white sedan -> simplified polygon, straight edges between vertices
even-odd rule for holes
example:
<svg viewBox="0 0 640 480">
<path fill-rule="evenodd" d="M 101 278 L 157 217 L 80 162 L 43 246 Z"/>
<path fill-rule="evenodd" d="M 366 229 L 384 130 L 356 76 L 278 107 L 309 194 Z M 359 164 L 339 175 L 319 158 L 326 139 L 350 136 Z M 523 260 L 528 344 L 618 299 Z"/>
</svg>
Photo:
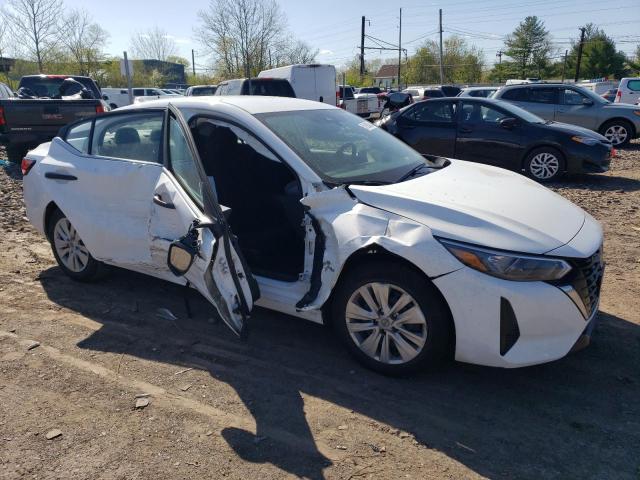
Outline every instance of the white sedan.
<svg viewBox="0 0 640 480">
<path fill-rule="evenodd" d="M 432 364 L 452 353 L 458 361 L 501 367 L 518 367 L 556 360 L 588 342 L 597 312 L 602 273 L 602 229 L 590 215 L 558 195 L 519 174 L 470 162 L 421 156 L 399 140 L 354 115 L 318 102 L 285 98 L 228 96 L 172 98 L 132 106 L 69 125 L 58 137 L 30 152 L 23 162 L 25 201 L 30 222 L 49 239 L 61 270 L 78 281 L 92 280 L 107 263 L 195 288 L 214 305 L 222 319 L 237 334 L 244 337 L 252 308 L 257 305 L 319 323 L 330 323 L 352 354 L 367 366 L 386 373 L 401 373 Z"/>
</svg>

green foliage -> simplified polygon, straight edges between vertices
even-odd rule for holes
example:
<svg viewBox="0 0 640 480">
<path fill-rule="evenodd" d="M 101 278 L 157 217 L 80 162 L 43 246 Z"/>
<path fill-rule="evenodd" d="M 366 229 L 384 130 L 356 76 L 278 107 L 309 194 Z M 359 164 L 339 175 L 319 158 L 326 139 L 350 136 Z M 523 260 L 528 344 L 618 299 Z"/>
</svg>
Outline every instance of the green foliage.
<svg viewBox="0 0 640 480">
<path fill-rule="evenodd" d="M 478 83 L 481 79 L 484 62 L 483 57 L 483 52 L 474 46 L 469 46 L 465 39 L 454 35 L 444 40 L 443 47 L 444 83 Z M 409 58 L 405 69 L 406 75 L 402 75 L 404 84 L 427 84 L 440 83 L 439 56 L 439 44 L 434 41 L 427 41 L 414 55 Z"/>
<path fill-rule="evenodd" d="M 585 39 L 583 47 L 583 53 L 580 72 L 580 77 L 584 79 L 606 77 L 613 77 L 617 79 L 624 77 L 629 73 L 629 68 L 625 65 L 626 59 L 624 52 L 617 51 L 615 43 L 605 32 L 592 23 L 585 25 Z M 572 77 L 576 66 L 579 44 L 579 38 L 573 40 L 567 64 Z"/>
<path fill-rule="evenodd" d="M 502 62 L 509 73 L 509 77 L 524 78 L 537 76 L 542 77 L 547 71 L 551 65 L 551 55 L 552 49 L 549 32 L 545 28 L 544 22 L 535 16 L 527 16 L 516 28 L 513 33 L 508 36 L 505 42 L 505 52 L 506 56 L 512 59 L 512 62 Z"/>
</svg>

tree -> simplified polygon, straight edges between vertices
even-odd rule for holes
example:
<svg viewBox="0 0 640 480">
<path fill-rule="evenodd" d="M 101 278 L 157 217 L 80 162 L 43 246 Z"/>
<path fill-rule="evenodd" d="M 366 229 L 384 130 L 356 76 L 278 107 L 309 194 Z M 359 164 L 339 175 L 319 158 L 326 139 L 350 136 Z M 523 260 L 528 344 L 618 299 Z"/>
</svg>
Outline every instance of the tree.
<svg viewBox="0 0 640 480">
<path fill-rule="evenodd" d="M 552 48 L 549 33 L 545 28 L 544 22 L 535 16 L 528 16 L 520 23 L 513 33 L 509 35 L 505 41 L 505 52 L 506 56 L 510 57 L 518 67 L 521 78 L 525 78 L 528 76 L 542 76 L 544 69 L 549 67 Z"/>
<path fill-rule="evenodd" d="M 170 35 L 162 28 L 156 26 L 144 32 L 139 32 L 133 35 L 131 39 L 131 47 L 133 55 L 140 59 L 153 59 L 163 61 L 167 61 L 168 57 L 176 55 L 177 51 L 177 47 L 176 43 Z"/>
<path fill-rule="evenodd" d="M 62 43 L 67 49 L 72 59 L 77 65 L 77 70 L 80 75 L 93 76 L 106 59 L 103 50 L 107 42 L 109 35 L 99 24 L 93 22 L 89 14 L 86 10 L 73 10 L 63 18 L 63 30 L 65 34 L 62 39 Z"/>
<path fill-rule="evenodd" d="M 281 53 L 286 43 L 284 39 L 285 25 L 284 15 L 275 0 L 211 0 L 208 8 L 198 12 L 201 25 L 195 30 L 204 48 L 210 52 L 221 76 L 226 77 L 243 76 L 251 76 L 266 68 L 270 64 L 269 57 Z"/>
<path fill-rule="evenodd" d="M 454 35 L 445 39 L 443 43 L 443 55 L 444 75 L 446 83 L 476 83 L 480 81 L 482 74 L 483 62 L 483 52 L 474 46 L 469 46 L 465 39 Z M 405 70 L 405 83 L 440 83 L 439 64 L 439 44 L 434 41 L 427 41 L 419 48 L 413 56 L 408 59 L 408 63 Z"/>
<path fill-rule="evenodd" d="M 629 72 L 625 65 L 626 59 L 624 52 L 617 51 L 615 42 L 605 34 L 605 32 L 592 23 L 585 25 L 585 33 L 580 73 L 583 78 L 596 78 L 612 76 L 618 79 L 623 77 Z M 574 39 L 568 61 L 568 67 L 569 71 L 574 70 L 576 65 L 579 46 L 579 39 Z"/>
<path fill-rule="evenodd" d="M 20 40 L 19 45 L 28 59 L 36 62 L 39 72 L 43 71 L 44 65 L 56 52 L 59 41 L 59 20 L 63 11 L 62 0 L 7 0 L 6 7 L 3 12 L 2 20 L 6 22 L 12 37 Z"/>
</svg>

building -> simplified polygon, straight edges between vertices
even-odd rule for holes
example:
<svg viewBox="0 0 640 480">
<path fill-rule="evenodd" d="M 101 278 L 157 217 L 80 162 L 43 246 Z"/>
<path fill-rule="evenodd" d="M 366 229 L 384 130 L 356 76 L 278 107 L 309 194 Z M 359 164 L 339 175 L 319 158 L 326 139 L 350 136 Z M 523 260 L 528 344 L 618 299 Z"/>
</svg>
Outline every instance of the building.
<svg viewBox="0 0 640 480">
<path fill-rule="evenodd" d="M 381 66 L 374 78 L 375 84 L 379 86 L 384 89 L 389 89 L 393 86 L 397 86 L 398 70 L 398 65 L 390 64 L 386 64 Z"/>
<path fill-rule="evenodd" d="M 0 72 L 7 73 L 8 73 L 13 69 L 16 60 L 14 58 L 0 57 Z"/>
</svg>

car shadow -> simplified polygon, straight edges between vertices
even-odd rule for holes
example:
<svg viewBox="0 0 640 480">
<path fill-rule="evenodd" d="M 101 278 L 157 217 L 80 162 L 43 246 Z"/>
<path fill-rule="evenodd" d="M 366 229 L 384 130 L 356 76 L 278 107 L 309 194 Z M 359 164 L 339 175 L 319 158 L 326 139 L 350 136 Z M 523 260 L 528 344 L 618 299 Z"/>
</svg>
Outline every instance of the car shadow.
<svg viewBox="0 0 640 480">
<path fill-rule="evenodd" d="M 590 191 L 618 191 L 622 190 L 626 192 L 632 192 L 640 190 L 640 180 L 630 178 L 621 176 L 593 174 L 576 174 L 570 176 L 567 180 L 559 182 L 551 182 L 544 185 L 559 191 L 563 189 Z"/>
<path fill-rule="evenodd" d="M 270 463 L 291 474 L 309 478 L 324 478 L 324 470 L 333 463 L 325 451 L 327 440 L 312 432 L 306 415 L 303 396 L 321 399 L 365 417 L 387 432 L 409 432 L 418 447 L 435 450 L 487 478 L 636 478 L 640 440 L 640 326 L 608 313 L 600 313 L 593 345 L 552 364 L 515 370 L 506 370 L 451 363 L 437 371 L 404 378 L 383 377 L 361 367 L 347 355 L 327 328 L 258 308 L 251 320 L 251 333 L 248 342 L 238 341 L 222 322 L 215 322 L 211 306 L 195 292 L 188 293 L 194 318 L 186 318 L 183 300 L 184 288 L 133 273 L 115 269 L 102 283 L 78 284 L 69 279 L 55 266 L 39 276 L 49 300 L 102 324 L 100 328 L 78 344 L 80 348 L 128 355 L 179 366 L 199 368 L 232 387 L 255 419 L 256 435 L 240 428 L 225 428 L 221 434 L 240 457 L 249 462 Z M 171 321 L 158 315 L 158 307 L 170 310 L 179 320 Z M 360 445 L 372 454 L 380 448 L 362 439 Z M 296 445 L 280 443 L 283 431 Z"/>
</svg>

